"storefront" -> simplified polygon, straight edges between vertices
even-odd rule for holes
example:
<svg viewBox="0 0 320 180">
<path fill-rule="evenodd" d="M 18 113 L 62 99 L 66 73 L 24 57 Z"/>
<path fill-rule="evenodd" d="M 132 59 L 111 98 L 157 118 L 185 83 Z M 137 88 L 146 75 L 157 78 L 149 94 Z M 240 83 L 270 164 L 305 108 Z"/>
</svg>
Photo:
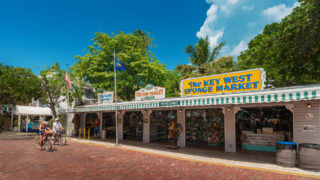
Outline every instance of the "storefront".
<svg viewBox="0 0 320 180">
<path fill-rule="evenodd" d="M 107 113 L 102 113 L 102 129 L 106 131 L 106 138 L 114 138 L 115 136 L 115 113 L 113 112 L 105 112 Z"/>
<path fill-rule="evenodd" d="M 187 109 L 185 113 L 186 121 L 186 142 L 187 146 L 198 147 L 206 147 L 210 146 L 211 147 L 224 148 L 224 116 L 221 108 L 211 108 L 209 109 Z"/>
<path fill-rule="evenodd" d="M 237 145 L 243 150 L 268 151 L 273 152 L 277 151 L 276 150 L 276 141 L 293 141 L 293 118 L 292 113 L 284 106 L 272 106 L 270 107 L 255 107 L 241 108 L 236 115 L 236 127 Z"/>
<path fill-rule="evenodd" d="M 264 75 L 259 69 L 229 74 L 225 74 L 217 76 L 203 77 L 182 82 L 183 97 L 133 101 L 117 103 L 117 107 L 113 103 L 105 105 L 80 106 L 73 109 L 62 111 L 71 114 L 79 114 L 84 119 L 86 113 L 114 113 L 117 108 L 118 127 L 117 126 L 119 140 L 124 139 L 137 139 L 146 143 L 158 141 L 166 141 L 168 134 L 168 121 L 174 120 L 176 123 L 181 125 L 181 130 L 178 142 L 178 146 L 183 147 L 187 146 L 222 149 L 227 152 L 245 151 L 249 150 L 260 151 L 274 151 L 274 145 L 277 140 L 291 141 L 299 143 L 313 143 L 320 144 L 320 135 L 319 131 L 320 127 L 320 84 L 281 88 L 263 89 Z M 255 76 L 260 74 L 260 78 Z"/>
<path fill-rule="evenodd" d="M 165 111 L 159 110 L 155 110 L 154 112 L 153 110 L 150 116 L 150 141 L 153 142 L 163 142 L 165 143 L 169 141 L 169 129 L 172 124 L 173 123 L 177 123 L 177 114 L 176 110 L 163 110 Z"/>
<path fill-rule="evenodd" d="M 141 112 L 137 111 L 133 112 L 127 112 L 124 114 L 123 123 L 123 139 L 128 139 L 142 141 L 143 137 L 143 116 Z"/>
<path fill-rule="evenodd" d="M 17 105 L 14 110 L 12 116 L 12 124 L 14 128 L 12 128 L 16 131 L 33 132 L 37 132 L 39 128 L 40 123 L 43 119 L 47 121 L 52 118 L 52 114 L 50 108 L 40 107 L 23 106 Z"/>
</svg>

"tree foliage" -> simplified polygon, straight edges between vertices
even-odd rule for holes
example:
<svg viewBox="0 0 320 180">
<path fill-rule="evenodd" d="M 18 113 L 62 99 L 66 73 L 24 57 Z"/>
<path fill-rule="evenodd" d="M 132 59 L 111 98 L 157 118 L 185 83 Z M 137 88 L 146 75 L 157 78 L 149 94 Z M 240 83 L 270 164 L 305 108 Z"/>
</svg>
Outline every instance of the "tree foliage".
<svg viewBox="0 0 320 180">
<path fill-rule="evenodd" d="M 256 36 L 248 45 L 248 50 L 244 51 L 239 57 L 239 69 L 248 69 L 260 67 L 265 68 L 267 75 L 267 84 L 271 84 L 275 86 L 284 86 L 308 84 L 320 82 L 320 33 L 320 1 L 316 0 L 300 0 L 301 5 L 295 8 L 291 14 L 286 17 L 279 23 L 275 23 L 265 26 L 263 33 Z"/>
<path fill-rule="evenodd" d="M 152 84 L 156 86 L 164 86 L 168 73 L 163 63 L 162 65 L 150 50 L 153 46 L 153 40 L 148 33 L 143 32 L 140 30 L 135 30 L 133 34 L 131 33 L 126 34 L 122 32 L 118 34 L 111 35 L 101 32 L 95 34 L 93 45 L 88 47 L 88 53 L 83 56 L 76 56 L 77 61 L 72 68 L 75 72 L 76 75 L 82 78 L 98 90 L 114 91 L 114 60 L 113 55 L 115 50 L 117 59 L 123 63 L 127 70 L 123 71 L 117 72 L 117 93 L 121 100 L 132 100 L 134 97 L 135 91 L 149 84 Z"/>
<path fill-rule="evenodd" d="M 53 66 L 45 68 L 45 69 L 40 72 L 41 78 L 41 86 L 43 94 L 42 99 L 43 103 L 47 103 L 53 114 L 54 118 L 58 117 L 57 116 L 56 108 L 59 108 L 59 103 L 62 102 L 66 102 L 70 105 L 74 100 L 77 100 L 82 98 L 83 92 L 80 87 L 83 83 L 80 79 L 76 78 L 73 74 L 72 71 L 69 71 L 68 74 L 73 84 L 73 87 L 69 89 L 69 92 L 67 89 L 67 84 L 65 80 L 66 71 L 61 69 L 59 63 L 55 63 Z M 69 102 L 66 101 L 69 100 Z"/>
<path fill-rule="evenodd" d="M 0 63 L 0 105 L 5 104 L 26 104 L 31 102 L 32 98 L 37 99 L 41 96 L 40 83 L 40 79 L 29 69 L 24 68 L 20 67 L 16 67 L 4 65 Z"/>
</svg>

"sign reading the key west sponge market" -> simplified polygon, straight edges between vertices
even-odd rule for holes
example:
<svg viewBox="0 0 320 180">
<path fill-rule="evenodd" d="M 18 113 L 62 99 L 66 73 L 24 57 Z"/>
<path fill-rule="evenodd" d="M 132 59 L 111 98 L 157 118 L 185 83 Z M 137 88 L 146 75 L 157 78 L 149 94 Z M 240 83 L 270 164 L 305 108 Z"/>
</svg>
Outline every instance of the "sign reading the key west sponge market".
<svg viewBox="0 0 320 180">
<path fill-rule="evenodd" d="M 146 100 L 159 99 L 165 98 L 165 88 L 159 87 L 151 85 L 147 85 L 146 87 L 139 90 L 135 92 L 135 100 L 138 101 Z"/>
<path fill-rule="evenodd" d="M 265 73 L 263 69 L 259 68 L 260 69 L 255 69 L 230 73 L 223 74 L 203 77 L 188 79 L 182 80 L 180 84 L 181 96 L 186 96 L 203 95 L 221 93 L 227 93 L 245 91 L 260 90 L 264 89 Z"/>
</svg>

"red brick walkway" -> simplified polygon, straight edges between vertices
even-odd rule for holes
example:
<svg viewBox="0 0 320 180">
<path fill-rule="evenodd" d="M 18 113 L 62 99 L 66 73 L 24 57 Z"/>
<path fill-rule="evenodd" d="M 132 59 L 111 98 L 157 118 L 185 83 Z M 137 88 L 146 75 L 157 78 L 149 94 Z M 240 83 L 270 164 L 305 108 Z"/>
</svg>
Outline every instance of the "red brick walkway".
<svg viewBox="0 0 320 180">
<path fill-rule="evenodd" d="M 154 155 L 122 149 L 70 142 L 65 146 L 54 145 L 55 151 L 53 152 L 39 151 L 35 149 L 34 140 L 0 140 L 0 179 L 80 179 L 270 179 L 274 180 L 279 179 L 306 179 L 308 178 L 281 174 L 239 168 L 222 166 L 191 161 L 188 161 Z"/>
</svg>

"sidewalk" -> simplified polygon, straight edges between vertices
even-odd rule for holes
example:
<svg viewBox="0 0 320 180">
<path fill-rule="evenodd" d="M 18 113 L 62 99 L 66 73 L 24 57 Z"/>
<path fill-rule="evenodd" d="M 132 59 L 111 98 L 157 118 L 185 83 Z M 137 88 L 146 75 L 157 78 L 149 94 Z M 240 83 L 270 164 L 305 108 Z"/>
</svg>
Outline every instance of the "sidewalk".
<svg viewBox="0 0 320 180">
<path fill-rule="evenodd" d="M 138 141 L 128 140 L 123 140 L 119 142 L 120 144 L 119 146 L 115 147 L 114 139 L 109 139 L 103 140 L 96 138 L 90 140 L 86 140 L 74 138 L 71 138 L 72 141 L 76 142 L 108 147 L 113 147 L 133 151 L 160 156 L 173 158 L 182 160 L 199 162 L 203 163 L 212 164 L 230 167 L 242 168 L 261 171 L 269 172 L 292 175 L 307 177 L 318 178 L 320 179 L 320 172 L 309 171 L 296 168 L 289 168 L 280 166 L 275 163 L 275 153 L 250 152 L 227 153 L 222 151 L 212 150 L 193 148 L 182 148 L 174 150 L 165 148 L 165 145 L 161 143 L 143 143 Z"/>
<path fill-rule="evenodd" d="M 36 134 L 35 132 L 28 132 L 30 133 L 20 132 L 7 131 L 5 132 L 0 133 L 0 139 L 14 140 L 15 139 L 31 139 L 35 138 Z"/>
</svg>

